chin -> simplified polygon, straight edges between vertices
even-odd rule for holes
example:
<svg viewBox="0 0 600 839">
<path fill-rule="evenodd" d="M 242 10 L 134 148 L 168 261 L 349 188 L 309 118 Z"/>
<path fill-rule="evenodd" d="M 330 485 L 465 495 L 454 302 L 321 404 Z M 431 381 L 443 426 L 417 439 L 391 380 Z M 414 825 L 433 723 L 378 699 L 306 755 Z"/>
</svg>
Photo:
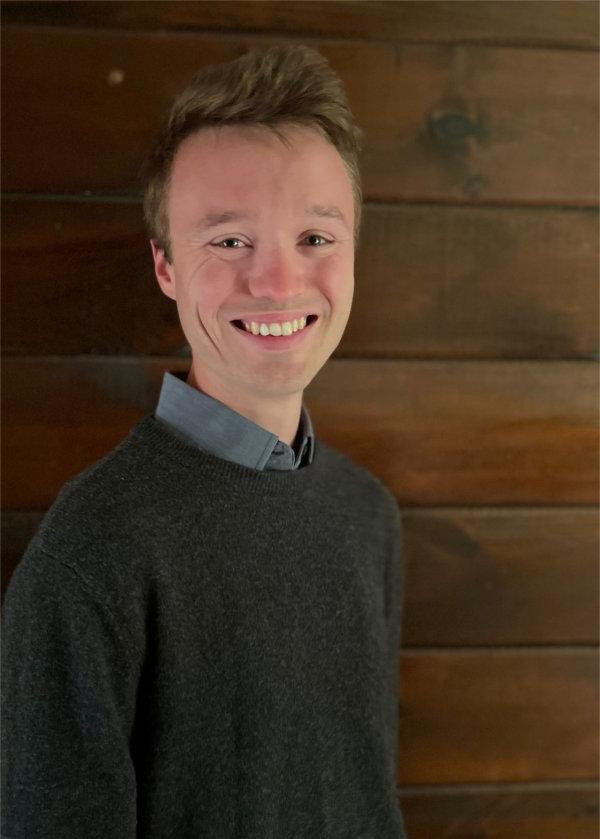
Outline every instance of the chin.
<svg viewBox="0 0 600 839">
<path fill-rule="evenodd" d="M 280 375 L 282 376 L 273 375 L 275 376 L 263 377 L 257 376 L 252 386 L 253 392 L 267 394 L 273 396 L 292 396 L 296 394 L 301 394 L 310 382 L 311 378 L 307 375 L 299 376 Z"/>
</svg>

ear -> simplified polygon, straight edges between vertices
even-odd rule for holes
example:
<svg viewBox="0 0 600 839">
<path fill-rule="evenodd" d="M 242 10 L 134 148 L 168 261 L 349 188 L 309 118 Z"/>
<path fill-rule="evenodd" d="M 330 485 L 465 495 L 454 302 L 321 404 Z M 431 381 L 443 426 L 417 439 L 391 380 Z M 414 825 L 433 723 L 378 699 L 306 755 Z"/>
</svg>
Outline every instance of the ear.
<svg viewBox="0 0 600 839">
<path fill-rule="evenodd" d="M 155 240 L 150 241 L 154 263 L 155 274 L 162 292 L 171 299 L 176 300 L 176 292 L 174 271 L 163 250 L 157 246 Z"/>
</svg>

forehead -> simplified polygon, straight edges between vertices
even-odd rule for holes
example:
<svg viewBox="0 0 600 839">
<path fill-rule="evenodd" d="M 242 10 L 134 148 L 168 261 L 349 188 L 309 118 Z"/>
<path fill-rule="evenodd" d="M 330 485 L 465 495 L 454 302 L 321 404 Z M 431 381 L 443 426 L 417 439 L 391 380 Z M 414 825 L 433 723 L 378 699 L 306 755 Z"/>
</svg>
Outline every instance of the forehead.
<svg viewBox="0 0 600 839">
<path fill-rule="evenodd" d="M 196 214 L 202 209 L 217 213 L 221 207 L 256 210 L 255 202 L 265 202 L 280 209 L 310 206 L 340 206 L 347 218 L 352 215 L 353 193 L 349 174 L 337 149 L 314 129 L 287 125 L 277 130 L 285 136 L 283 140 L 265 126 L 223 126 L 204 129 L 185 139 L 179 147 L 172 165 L 169 190 L 169 212 L 187 210 Z"/>
</svg>

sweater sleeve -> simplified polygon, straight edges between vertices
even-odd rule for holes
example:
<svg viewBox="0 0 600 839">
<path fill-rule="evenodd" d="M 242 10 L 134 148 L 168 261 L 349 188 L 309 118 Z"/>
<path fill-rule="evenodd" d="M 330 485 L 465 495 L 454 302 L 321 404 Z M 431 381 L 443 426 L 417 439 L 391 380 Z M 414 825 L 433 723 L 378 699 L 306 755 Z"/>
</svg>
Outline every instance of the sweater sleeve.
<svg viewBox="0 0 600 839">
<path fill-rule="evenodd" d="M 136 776 L 128 748 L 134 719 L 137 675 L 128 643 L 106 603 L 92 592 L 74 569 L 45 553 L 34 539 L 16 570 L 6 592 L 2 620 L 2 833 L 6 839 L 33 839 L 40 836 L 61 839 L 134 837 L 136 832 Z"/>
<path fill-rule="evenodd" d="M 393 772 L 396 773 L 397 761 L 399 701 L 400 695 L 399 673 L 401 630 L 401 621 L 404 593 L 404 578 L 403 533 L 400 513 L 394 501 L 389 552 L 387 557 L 385 591 L 387 643 L 388 655 L 388 679 L 389 701 L 387 705 L 389 741 Z"/>
</svg>

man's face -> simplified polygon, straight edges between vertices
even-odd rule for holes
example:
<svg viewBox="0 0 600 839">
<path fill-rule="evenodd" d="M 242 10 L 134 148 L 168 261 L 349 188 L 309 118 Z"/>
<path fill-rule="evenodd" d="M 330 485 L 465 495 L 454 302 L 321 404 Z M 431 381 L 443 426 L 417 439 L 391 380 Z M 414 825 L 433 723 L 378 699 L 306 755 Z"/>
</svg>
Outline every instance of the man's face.
<svg viewBox="0 0 600 839">
<path fill-rule="evenodd" d="M 153 246 L 156 274 L 163 292 L 176 301 L 182 328 L 191 349 L 196 384 L 215 398 L 231 404 L 231 396 L 274 399 L 303 391 L 339 344 L 350 313 L 354 288 L 353 195 L 350 179 L 339 154 L 319 133 L 306 128 L 286 127 L 287 145 L 266 128 L 226 126 L 201 130 L 181 143 L 173 162 L 167 203 L 171 246 L 171 263 Z M 260 321 L 269 314 L 279 321 L 292 320 L 297 314 L 318 316 L 316 320 L 290 337 L 261 337 L 238 328 L 232 321 Z"/>
</svg>

